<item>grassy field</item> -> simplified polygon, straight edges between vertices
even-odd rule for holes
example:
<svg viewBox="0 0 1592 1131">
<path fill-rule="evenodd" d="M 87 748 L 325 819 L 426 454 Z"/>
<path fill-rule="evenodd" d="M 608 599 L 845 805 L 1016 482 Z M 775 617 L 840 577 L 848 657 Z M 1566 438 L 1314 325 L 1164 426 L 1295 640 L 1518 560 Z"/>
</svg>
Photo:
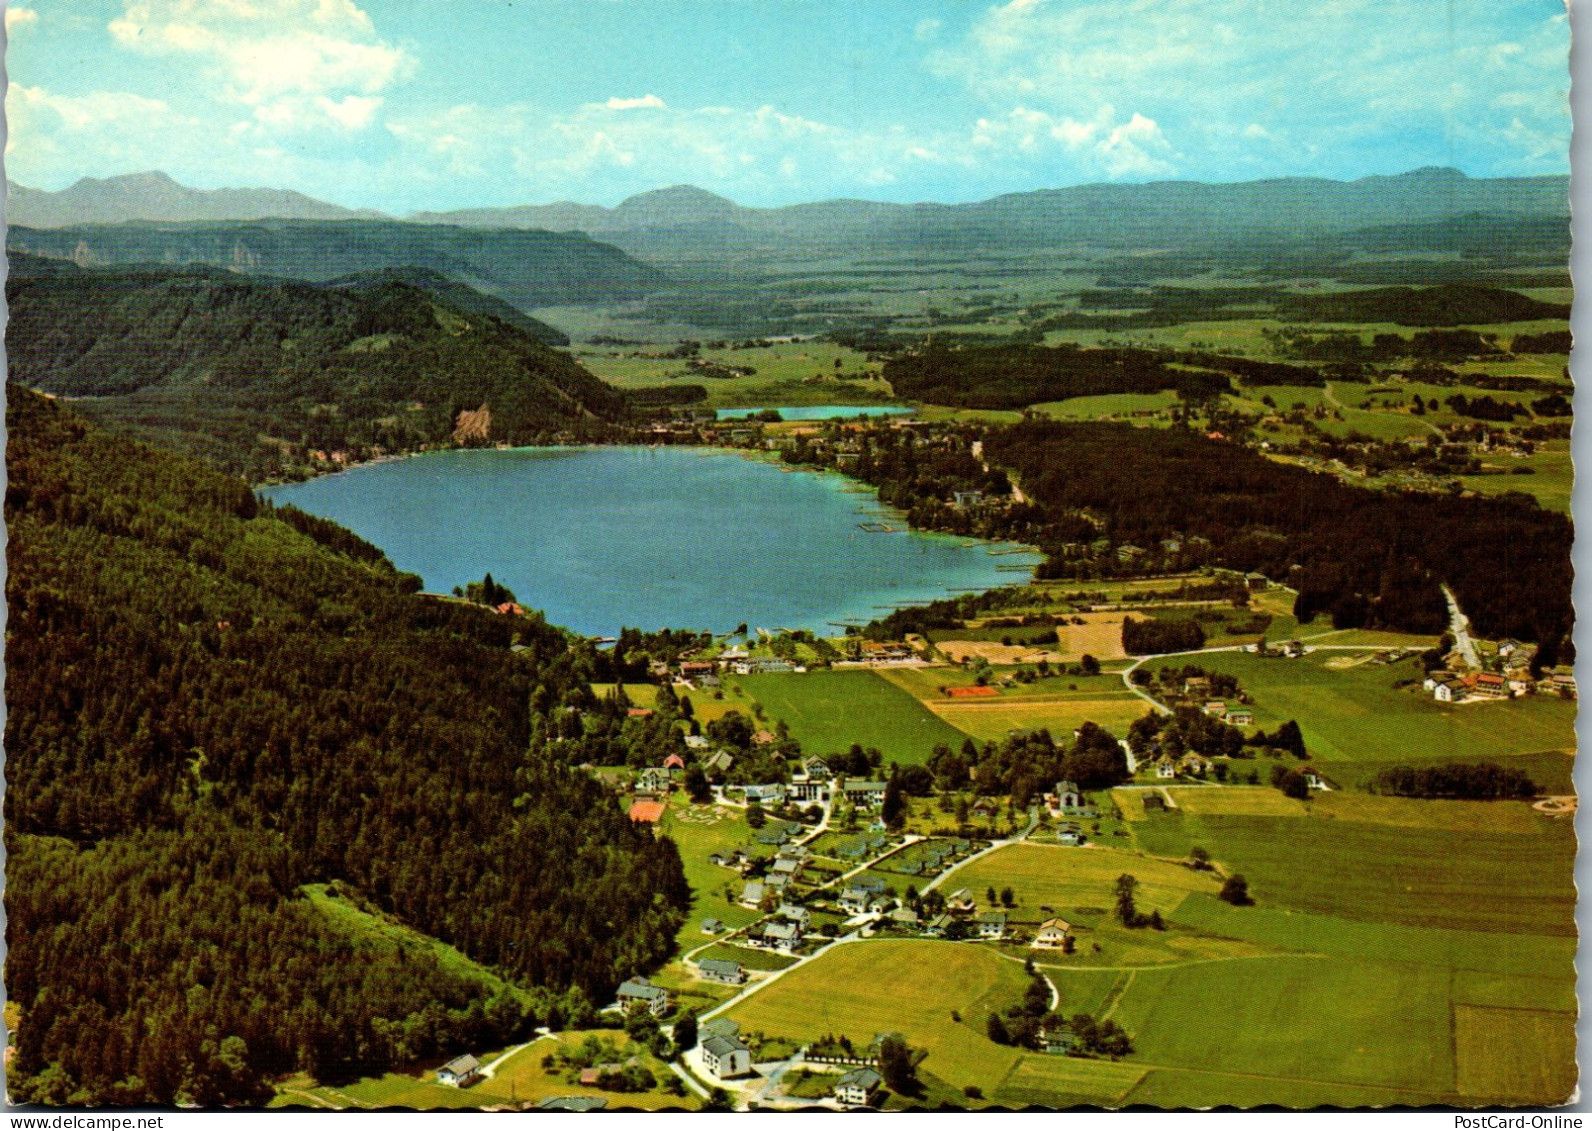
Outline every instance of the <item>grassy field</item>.
<svg viewBox="0 0 1592 1131">
<path fill-rule="evenodd" d="M 717 918 L 732 928 L 744 926 L 758 917 L 757 912 L 737 905 L 733 899 L 744 883 L 734 870 L 711 864 L 707 857 L 716 852 L 727 852 L 746 845 L 752 834 L 738 810 L 729 807 L 691 805 L 681 794 L 672 796 L 660 828 L 676 842 L 693 896 L 691 912 L 677 934 L 677 944 L 682 951 L 701 945 L 714 937 L 701 933 L 701 922 L 707 918 Z"/>
<path fill-rule="evenodd" d="M 982 740 L 1000 740 L 1014 731 L 1048 730 L 1054 738 L 1070 740 L 1071 733 L 1085 722 L 1093 722 L 1120 736 L 1125 735 L 1130 724 L 1150 710 L 1146 702 L 1130 692 L 1123 690 L 1115 694 L 1101 695 L 1015 696 L 985 701 L 932 701 L 928 705 L 935 714 L 959 730 Z"/>
<path fill-rule="evenodd" d="M 967 735 L 942 720 L 915 698 L 870 670 L 842 670 L 738 677 L 734 682 L 763 707 L 769 718 L 783 720 L 806 752 L 820 755 L 841 752 L 854 743 L 879 749 L 885 760 L 917 765 L 927 761 L 936 743 L 958 747 Z"/>
<path fill-rule="evenodd" d="M 929 1054 L 919 1068 L 958 1089 L 974 1083 L 985 1088 L 1004 1077 L 1020 1059 L 1019 1051 L 989 1042 L 983 1027 L 987 1014 L 1019 1002 L 1027 980 L 1020 965 L 981 947 L 926 941 L 871 941 L 838 946 L 731 1009 L 727 1015 L 747 1029 L 807 1042 L 832 1033 L 866 1045 L 876 1034 L 895 1031 Z"/>
<path fill-rule="evenodd" d="M 1530 456 L 1519 459 L 1508 457 L 1493 461 L 1506 474 L 1471 475 L 1458 477 L 1466 489 L 1489 495 L 1518 491 L 1531 495 L 1546 509 L 1569 513 L 1574 477 L 1574 468 L 1568 441 L 1550 441 L 1537 444 L 1537 451 Z M 1519 468 L 1531 469 L 1529 475 L 1506 473 Z"/>
<path fill-rule="evenodd" d="M 1202 816 L 1170 812 L 1132 826 L 1139 847 L 1153 854 L 1181 858 L 1195 845 L 1203 846 L 1226 871 L 1244 873 L 1259 904 L 1338 915 L 1363 921 L 1500 933 L 1512 931 L 1561 935 L 1574 932 L 1574 827 L 1543 817 L 1532 832 L 1419 827 L 1338 820 L 1329 815 L 1301 817 Z"/>
<path fill-rule="evenodd" d="M 1297 719 L 1312 757 L 1322 761 L 1412 762 L 1454 758 L 1481 758 L 1575 748 L 1575 703 L 1544 696 L 1477 704 L 1443 705 L 1419 690 L 1421 672 L 1415 659 L 1391 665 L 1364 665 L 1341 669 L 1327 668 L 1326 662 L 1343 654 L 1319 652 L 1296 661 L 1241 653 L 1215 653 L 1198 657 L 1198 664 L 1208 670 L 1234 674 L 1254 699 L 1255 725 L 1269 729 L 1289 719 Z M 1395 687 L 1398 681 L 1417 681 L 1413 687 Z"/>
</svg>

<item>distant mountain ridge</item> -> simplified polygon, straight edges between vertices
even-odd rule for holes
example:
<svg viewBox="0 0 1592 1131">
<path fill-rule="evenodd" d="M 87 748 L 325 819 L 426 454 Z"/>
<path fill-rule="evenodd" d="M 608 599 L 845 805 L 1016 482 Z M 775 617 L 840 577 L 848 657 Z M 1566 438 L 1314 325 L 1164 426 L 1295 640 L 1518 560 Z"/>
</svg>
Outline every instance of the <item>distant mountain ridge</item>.
<svg viewBox="0 0 1592 1131">
<path fill-rule="evenodd" d="M 581 233 L 553 233 L 542 230 L 487 230 L 386 220 L 349 219 L 332 221 L 269 219 L 178 223 L 133 222 L 37 229 L 13 226 L 7 232 L 7 251 L 72 262 L 80 266 L 207 265 L 246 273 L 327 282 L 345 276 L 392 269 L 424 269 L 492 295 L 522 310 L 563 303 L 624 301 L 642 296 L 670 282 L 663 273 Z"/>
<path fill-rule="evenodd" d="M 8 224 L 39 228 L 133 221 L 189 222 L 196 221 L 253 220 L 269 218 L 316 220 L 359 219 L 385 219 L 383 212 L 351 209 L 321 201 L 291 190 L 266 188 L 226 188 L 203 190 L 182 185 L 163 172 L 149 171 L 101 179 L 84 177 L 62 191 L 52 192 L 23 186 L 8 180 L 6 214 Z"/>
</svg>

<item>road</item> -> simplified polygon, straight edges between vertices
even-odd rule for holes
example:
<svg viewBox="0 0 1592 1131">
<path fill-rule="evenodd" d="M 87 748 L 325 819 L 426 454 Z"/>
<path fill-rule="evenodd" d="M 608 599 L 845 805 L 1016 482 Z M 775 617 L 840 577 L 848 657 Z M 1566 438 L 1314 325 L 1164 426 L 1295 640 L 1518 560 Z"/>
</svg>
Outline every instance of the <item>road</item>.
<svg viewBox="0 0 1592 1131">
<path fill-rule="evenodd" d="M 1461 654 L 1469 668 L 1478 671 L 1481 667 L 1479 656 L 1469 630 L 1469 620 L 1463 613 L 1451 588 L 1445 583 L 1441 587 L 1449 608 L 1450 620 L 1450 631 L 1455 641 L 1455 647 Z"/>
</svg>

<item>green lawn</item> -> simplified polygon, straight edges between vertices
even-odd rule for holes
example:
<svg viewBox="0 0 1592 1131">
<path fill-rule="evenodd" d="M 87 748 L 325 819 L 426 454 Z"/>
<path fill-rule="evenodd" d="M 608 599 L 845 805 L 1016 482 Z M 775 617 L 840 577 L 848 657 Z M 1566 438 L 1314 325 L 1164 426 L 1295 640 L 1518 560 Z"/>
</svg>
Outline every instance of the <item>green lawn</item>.
<svg viewBox="0 0 1592 1131">
<path fill-rule="evenodd" d="M 1324 761 L 1416 762 L 1452 758 L 1481 758 L 1574 748 L 1576 703 L 1543 696 L 1477 704 L 1443 705 L 1418 688 L 1422 673 L 1415 658 L 1391 665 L 1366 664 L 1337 670 L 1325 667 L 1326 661 L 1345 653 L 1320 652 L 1295 660 L 1238 653 L 1214 653 L 1196 658 L 1206 670 L 1235 674 L 1254 699 L 1255 725 L 1269 730 L 1287 719 L 1297 719 L 1312 757 Z M 1416 681 L 1413 687 L 1394 687 L 1400 681 Z"/>
<path fill-rule="evenodd" d="M 920 1069 L 959 1089 L 969 1083 L 987 1088 L 1018 1062 L 1020 1051 L 994 1044 L 985 1036 L 985 1017 L 1020 1001 L 1027 980 L 1020 963 L 1008 961 L 986 948 L 942 941 L 875 941 L 844 944 L 794 971 L 728 1011 L 744 1031 L 751 1030 L 804 1042 L 834 1033 L 865 1045 L 881 1032 L 900 1032 L 913 1046 L 928 1051 Z"/>
<path fill-rule="evenodd" d="M 958 747 L 967 736 L 939 718 L 914 697 L 868 670 L 841 670 L 739 677 L 734 681 L 764 708 L 768 718 L 783 720 L 807 753 L 823 755 L 843 751 L 854 743 L 879 749 L 887 763 L 920 764 L 927 761 L 936 743 Z"/>
<path fill-rule="evenodd" d="M 1573 874 L 1576 847 L 1573 826 L 1544 817 L 1536 834 L 1396 826 L 1310 817 L 1197 816 L 1169 812 L 1132 825 L 1139 846 L 1151 853 L 1181 858 L 1195 845 L 1203 846 L 1226 871 L 1244 874 L 1258 904 L 1341 916 L 1362 921 L 1502 934 L 1511 931 L 1563 936 L 1573 934 L 1575 898 Z"/>
<path fill-rule="evenodd" d="M 707 918 L 717 918 L 732 928 L 746 925 L 758 917 L 758 912 L 738 906 L 734 901 L 744 882 L 734 870 L 709 863 L 708 857 L 715 852 L 727 852 L 746 846 L 752 835 L 738 809 L 716 806 L 693 806 L 680 794 L 674 794 L 662 823 L 662 831 L 674 839 L 678 846 L 686 877 L 693 893 L 692 911 L 677 934 L 677 944 L 681 951 L 699 946 L 715 937 L 701 933 L 701 922 Z"/>
</svg>

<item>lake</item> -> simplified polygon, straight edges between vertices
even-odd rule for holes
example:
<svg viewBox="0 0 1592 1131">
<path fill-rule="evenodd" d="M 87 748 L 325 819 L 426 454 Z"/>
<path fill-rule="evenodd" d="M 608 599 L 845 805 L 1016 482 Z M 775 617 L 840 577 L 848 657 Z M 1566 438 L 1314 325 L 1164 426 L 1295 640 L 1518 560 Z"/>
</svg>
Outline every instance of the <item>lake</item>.
<svg viewBox="0 0 1592 1131">
<path fill-rule="evenodd" d="M 262 490 L 263 496 L 335 520 L 383 549 L 399 569 L 420 574 L 428 591 L 447 592 L 487 573 L 513 590 L 521 604 L 544 610 L 550 621 L 589 635 L 613 635 L 621 626 L 729 631 L 739 624 L 840 634 L 835 622 L 872 620 L 893 605 L 945 597 L 952 590 L 985 589 L 1027 580 L 1028 574 L 1001 566 L 1033 566 L 1041 559 L 1033 552 L 990 554 L 1010 547 L 951 536 L 906 531 L 903 518 L 884 511 L 873 492 L 837 474 L 782 470 L 781 464 L 722 450 L 682 447 L 568 447 L 454 451 L 356 467 L 344 473 Z M 887 522 L 896 532 L 871 533 L 859 528 L 862 522 Z"/>
</svg>

